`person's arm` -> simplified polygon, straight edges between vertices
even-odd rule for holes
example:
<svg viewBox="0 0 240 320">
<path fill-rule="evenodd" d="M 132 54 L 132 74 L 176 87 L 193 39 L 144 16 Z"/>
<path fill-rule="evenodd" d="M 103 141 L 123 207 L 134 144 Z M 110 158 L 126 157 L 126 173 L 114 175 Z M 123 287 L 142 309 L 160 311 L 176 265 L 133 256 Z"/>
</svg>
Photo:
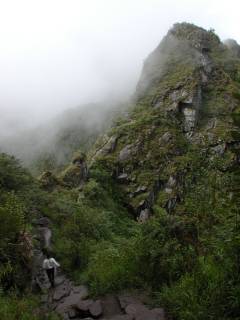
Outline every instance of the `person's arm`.
<svg viewBox="0 0 240 320">
<path fill-rule="evenodd" d="M 60 267 L 60 264 L 53 258 L 51 259 L 53 263 L 54 263 L 56 267 Z"/>
</svg>

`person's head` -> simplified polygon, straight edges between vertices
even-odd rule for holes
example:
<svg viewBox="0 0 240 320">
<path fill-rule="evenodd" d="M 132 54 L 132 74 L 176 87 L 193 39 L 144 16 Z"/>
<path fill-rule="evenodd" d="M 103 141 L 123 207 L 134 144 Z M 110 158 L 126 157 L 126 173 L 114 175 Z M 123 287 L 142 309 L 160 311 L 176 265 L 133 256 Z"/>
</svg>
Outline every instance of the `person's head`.
<svg viewBox="0 0 240 320">
<path fill-rule="evenodd" d="M 46 256 L 48 260 L 50 257 L 50 256 L 49 252 L 46 252 Z"/>
</svg>

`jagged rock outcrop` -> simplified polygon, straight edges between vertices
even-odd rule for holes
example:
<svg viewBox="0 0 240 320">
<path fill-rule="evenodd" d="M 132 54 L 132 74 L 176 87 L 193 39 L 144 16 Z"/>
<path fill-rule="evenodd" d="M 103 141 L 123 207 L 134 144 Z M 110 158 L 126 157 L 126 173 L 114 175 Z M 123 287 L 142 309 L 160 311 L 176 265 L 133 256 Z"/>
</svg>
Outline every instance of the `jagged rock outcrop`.
<svg viewBox="0 0 240 320">
<path fill-rule="evenodd" d="M 39 176 L 39 181 L 41 185 L 45 190 L 52 191 L 57 187 L 60 183 L 56 176 L 50 171 L 44 171 L 40 177 Z"/>
<path fill-rule="evenodd" d="M 239 105 L 240 95 L 239 81 L 240 77 L 240 61 L 238 55 L 239 46 L 235 41 L 230 40 L 223 44 L 213 30 L 208 31 L 194 25 L 186 23 L 180 23 L 173 26 L 158 46 L 145 61 L 140 79 L 135 94 L 135 107 L 129 114 L 129 118 L 113 128 L 110 137 L 119 137 L 114 141 L 114 148 L 110 148 L 110 153 L 105 153 L 102 159 L 107 167 L 112 173 L 124 194 L 125 204 L 139 222 L 145 222 L 152 214 L 152 208 L 157 203 L 169 213 L 173 213 L 184 200 L 186 189 L 184 178 L 190 171 L 194 176 L 193 154 L 197 153 L 202 156 L 202 161 L 209 172 L 216 161 L 216 166 L 222 166 L 221 170 L 227 170 L 237 161 L 230 148 L 226 147 L 233 139 L 231 133 L 235 129 L 232 117 Z M 140 186 L 145 186 L 143 191 Z"/>
<path fill-rule="evenodd" d="M 76 154 L 75 154 L 72 160 L 72 163 L 61 173 L 60 177 L 63 182 L 66 186 L 73 187 L 81 187 L 84 183 L 86 180 L 88 175 L 88 171 L 86 159 L 86 155 L 83 153 L 78 153 Z"/>
</svg>

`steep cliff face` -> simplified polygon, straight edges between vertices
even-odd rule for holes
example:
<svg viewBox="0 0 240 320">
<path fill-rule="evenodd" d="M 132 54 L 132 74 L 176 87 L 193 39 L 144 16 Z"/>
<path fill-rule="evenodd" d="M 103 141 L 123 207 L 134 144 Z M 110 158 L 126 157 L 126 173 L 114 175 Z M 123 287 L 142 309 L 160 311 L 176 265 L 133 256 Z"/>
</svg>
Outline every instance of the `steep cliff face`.
<svg viewBox="0 0 240 320">
<path fill-rule="evenodd" d="M 136 103 L 128 118 L 121 121 L 114 127 L 105 145 L 111 145 L 107 151 L 101 152 L 101 146 L 97 155 L 98 161 L 103 161 L 105 165 L 119 183 L 124 194 L 126 205 L 137 219 L 144 220 L 152 214 L 155 203 L 169 211 L 179 211 L 190 193 L 199 184 L 208 184 L 208 178 L 217 175 L 221 181 L 233 167 L 238 165 L 239 159 L 235 151 L 239 146 L 239 141 L 235 133 L 239 131 L 233 119 L 233 115 L 239 112 L 240 98 L 240 61 L 237 51 L 237 44 L 230 41 L 225 46 L 212 30 L 208 31 L 190 24 L 184 23 L 174 25 L 159 45 L 145 61 L 142 73 L 136 90 L 135 99 Z M 230 196 L 229 185 L 225 195 Z"/>
</svg>

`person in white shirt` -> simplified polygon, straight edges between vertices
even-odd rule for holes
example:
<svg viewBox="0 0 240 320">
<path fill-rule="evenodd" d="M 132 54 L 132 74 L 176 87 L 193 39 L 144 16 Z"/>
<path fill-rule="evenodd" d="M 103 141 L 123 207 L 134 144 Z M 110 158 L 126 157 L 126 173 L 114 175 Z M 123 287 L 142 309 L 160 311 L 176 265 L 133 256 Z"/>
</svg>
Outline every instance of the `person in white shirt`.
<svg viewBox="0 0 240 320">
<path fill-rule="evenodd" d="M 50 258 L 50 257 L 49 253 L 46 253 L 46 257 L 43 262 L 43 268 L 46 272 L 49 280 L 51 284 L 51 287 L 54 287 L 55 268 L 60 267 L 60 265 L 54 258 Z"/>
</svg>

